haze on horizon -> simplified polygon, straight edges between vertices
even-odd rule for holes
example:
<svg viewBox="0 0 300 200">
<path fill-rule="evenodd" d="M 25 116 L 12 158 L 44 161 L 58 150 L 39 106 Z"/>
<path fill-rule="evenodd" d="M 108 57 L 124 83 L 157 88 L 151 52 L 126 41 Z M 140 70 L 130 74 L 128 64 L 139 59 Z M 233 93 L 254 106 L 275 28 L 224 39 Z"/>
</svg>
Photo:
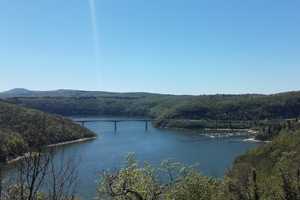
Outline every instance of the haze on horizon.
<svg viewBox="0 0 300 200">
<path fill-rule="evenodd" d="M 142 1 L 138 0 L 92 0 L 68 1 L 53 0 L 35 1 L 5 1 L 0 1 L 0 26 L 3 27 L 0 32 L 0 70 L 0 91 L 16 88 L 24 88 L 35 90 L 75 89 L 120 92 L 146 92 L 180 94 L 251 93 L 275 93 L 300 89 L 300 58 L 300 26 L 300 2 L 291 0 L 284 1 L 260 0 L 245 1 L 231 0 L 227 1 L 219 0 L 163 0 Z"/>
</svg>

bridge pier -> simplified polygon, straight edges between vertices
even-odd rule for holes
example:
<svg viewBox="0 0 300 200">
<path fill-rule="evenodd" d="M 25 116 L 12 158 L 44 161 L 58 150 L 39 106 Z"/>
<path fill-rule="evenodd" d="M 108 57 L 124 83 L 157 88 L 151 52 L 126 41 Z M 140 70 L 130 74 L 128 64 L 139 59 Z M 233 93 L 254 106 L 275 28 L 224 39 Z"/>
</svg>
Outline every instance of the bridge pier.
<svg viewBox="0 0 300 200">
<path fill-rule="evenodd" d="M 148 131 L 148 121 L 145 121 L 145 131 Z"/>
<path fill-rule="evenodd" d="M 113 125 L 114 127 L 114 131 L 117 132 L 118 126 L 118 122 L 130 121 L 134 121 L 143 122 L 145 123 L 145 131 L 148 131 L 149 129 L 149 122 L 152 122 L 153 120 L 144 119 L 130 120 L 121 120 L 123 119 L 117 120 L 111 120 L 107 119 L 109 120 L 102 119 L 104 120 L 100 119 L 93 119 L 89 120 L 73 120 L 82 126 L 83 127 L 85 127 L 85 124 L 91 122 L 109 122 L 115 124 Z"/>
<path fill-rule="evenodd" d="M 84 127 L 85 127 L 85 122 L 83 121 L 81 121 L 81 126 Z"/>
<path fill-rule="evenodd" d="M 114 131 L 117 132 L 117 121 L 114 121 Z"/>
</svg>

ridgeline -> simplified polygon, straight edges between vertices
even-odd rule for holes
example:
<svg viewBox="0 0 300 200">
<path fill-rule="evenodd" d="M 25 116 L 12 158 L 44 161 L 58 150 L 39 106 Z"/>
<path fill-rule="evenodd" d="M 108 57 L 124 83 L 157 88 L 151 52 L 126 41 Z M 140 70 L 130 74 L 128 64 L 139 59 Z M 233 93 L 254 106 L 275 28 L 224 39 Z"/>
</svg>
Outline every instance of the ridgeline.
<svg viewBox="0 0 300 200">
<path fill-rule="evenodd" d="M 13 103 L 41 110 L 52 113 L 66 115 L 107 115 L 142 116 L 165 119 L 186 119 L 201 120 L 205 119 L 216 120 L 255 120 L 272 119 L 295 118 L 300 116 L 300 92 L 289 92 L 270 95 L 251 94 L 239 95 L 202 95 L 198 96 L 178 95 L 170 95 L 146 93 L 116 93 L 87 91 L 67 90 L 45 91 L 33 91 L 22 89 L 16 89 L 0 93 L 0 98 Z"/>
<path fill-rule="evenodd" d="M 202 95 L 198 96 L 180 95 L 172 95 L 145 93 L 118 93 L 89 91 L 67 90 L 43 91 L 32 91 L 24 89 L 15 89 L 6 92 L 0 93 L 0 97 L 6 101 L 11 103 L 41 110 L 47 112 L 68 116 L 77 115 L 103 115 L 116 116 L 139 117 L 146 117 L 156 119 L 154 126 L 162 128 L 171 128 L 198 129 L 210 128 L 223 129 L 228 128 L 232 129 L 255 128 L 260 127 L 261 121 L 269 121 L 261 123 L 264 125 L 271 120 L 280 120 L 300 117 L 300 92 L 289 92 L 270 95 L 253 94 L 237 95 Z"/>
</svg>

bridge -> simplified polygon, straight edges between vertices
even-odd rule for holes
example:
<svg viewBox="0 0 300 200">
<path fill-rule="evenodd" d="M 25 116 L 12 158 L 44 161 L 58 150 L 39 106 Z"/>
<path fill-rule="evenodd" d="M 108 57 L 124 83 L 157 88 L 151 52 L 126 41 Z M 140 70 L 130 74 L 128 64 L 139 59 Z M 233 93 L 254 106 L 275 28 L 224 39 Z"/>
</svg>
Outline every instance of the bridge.
<svg viewBox="0 0 300 200">
<path fill-rule="evenodd" d="M 145 131 L 148 131 L 149 126 L 149 122 L 156 121 L 152 119 L 119 119 L 115 120 L 109 119 L 80 119 L 76 120 L 75 118 L 74 122 L 81 124 L 84 128 L 86 123 L 95 122 L 110 122 L 114 124 L 114 130 L 117 131 L 118 123 L 125 122 L 144 122 L 145 124 Z"/>
</svg>

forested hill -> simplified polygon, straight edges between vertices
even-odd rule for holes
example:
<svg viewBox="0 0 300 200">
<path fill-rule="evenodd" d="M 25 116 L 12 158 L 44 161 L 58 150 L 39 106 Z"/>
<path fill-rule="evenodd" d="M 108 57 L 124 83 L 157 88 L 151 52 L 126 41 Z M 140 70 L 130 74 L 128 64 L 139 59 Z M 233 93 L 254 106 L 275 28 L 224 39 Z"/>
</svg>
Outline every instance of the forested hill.
<svg viewBox="0 0 300 200">
<path fill-rule="evenodd" d="M 65 115 L 90 115 L 141 116 L 164 119 L 191 119 L 246 120 L 275 119 L 273 118 L 294 118 L 300 116 L 300 92 L 291 92 L 268 95 L 253 94 L 237 95 L 202 95 L 198 96 L 178 95 L 169 95 L 145 93 L 117 93 L 90 91 L 63 90 L 51 91 L 33 91 L 22 89 L 15 89 L 4 93 L 0 93 L 0 97 L 12 103 L 34 108 L 53 113 Z"/>
<path fill-rule="evenodd" d="M 0 101 L 0 163 L 8 159 L 21 155 L 30 148 L 39 147 L 46 145 L 68 141 L 95 136 L 92 132 L 74 123 L 70 120 L 62 117 L 48 114 L 33 109 L 25 108 L 4 102 Z"/>
<path fill-rule="evenodd" d="M 121 96 L 128 97 L 139 97 L 145 95 L 149 96 L 150 95 L 156 95 L 158 94 L 144 93 L 119 93 L 100 91 L 92 91 L 74 90 L 64 89 L 48 91 L 35 91 L 22 88 L 16 88 L 11 90 L 3 92 L 0 92 L 0 98 L 24 97 L 99 97 L 115 97 L 123 97 Z"/>
<path fill-rule="evenodd" d="M 286 126 L 274 140 L 270 143 L 254 149 L 236 159 L 232 167 L 229 171 L 225 178 L 230 195 L 227 199 L 267 199 L 265 200 L 281 199 L 294 200 L 299 199 L 300 195 L 300 122 L 295 122 L 290 126 Z M 254 198 L 249 198 L 249 194 L 253 197 Z"/>
</svg>

